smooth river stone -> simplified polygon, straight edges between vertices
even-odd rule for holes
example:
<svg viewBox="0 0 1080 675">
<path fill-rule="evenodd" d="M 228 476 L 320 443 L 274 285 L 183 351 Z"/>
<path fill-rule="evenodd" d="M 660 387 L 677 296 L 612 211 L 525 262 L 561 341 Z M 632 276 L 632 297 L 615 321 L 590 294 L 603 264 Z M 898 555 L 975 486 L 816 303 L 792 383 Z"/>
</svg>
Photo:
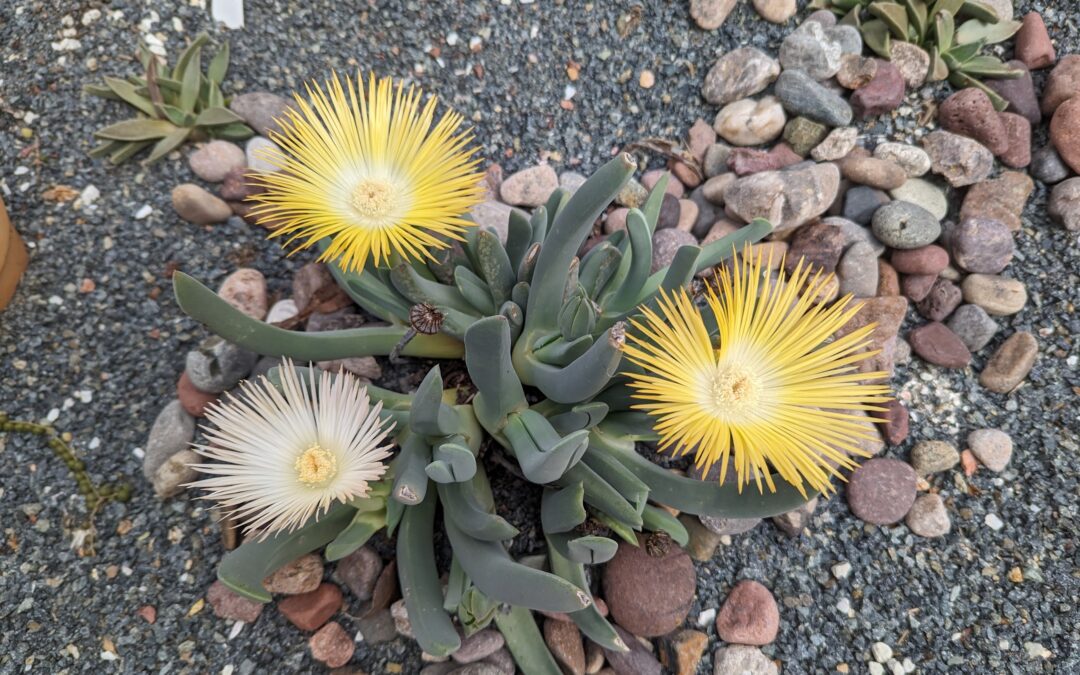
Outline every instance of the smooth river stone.
<svg viewBox="0 0 1080 675">
<path fill-rule="evenodd" d="M 849 125 L 853 119 L 852 109 L 843 98 L 818 82 L 802 71 L 796 70 L 784 70 L 778 78 L 774 86 L 775 93 L 783 104 L 784 108 L 793 114 L 803 116 L 831 127 L 841 127 Z"/>
<path fill-rule="evenodd" d="M 875 458 L 864 463 L 850 475 L 846 490 L 846 498 L 853 513 L 860 519 L 873 524 L 886 525 L 897 523 L 905 517 L 915 500 L 917 477 L 911 466 L 900 460 L 888 458 Z"/>
<path fill-rule="evenodd" d="M 1038 343 L 1031 333 L 1021 331 L 1010 336 L 993 354 L 980 376 L 980 385 L 996 393 L 1008 393 L 1017 387 L 1027 376 L 1034 364 L 1038 354 Z"/>
<path fill-rule="evenodd" d="M 947 216 L 949 205 L 945 189 L 934 182 L 923 178 L 909 178 L 900 186 L 890 191 L 890 196 L 896 200 L 909 202 L 922 207 L 934 215 L 937 219 L 942 220 Z"/>
<path fill-rule="evenodd" d="M 751 47 L 740 47 L 721 56 L 706 75 L 702 91 L 703 97 L 710 103 L 717 105 L 724 105 L 740 99 L 746 98 L 762 91 L 780 75 L 780 66 L 777 61 L 758 49 Z"/>
<path fill-rule="evenodd" d="M 932 213 L 917 205 L 901 201 L 894 201 L 879 208 L 874 214 L 872 221 L 872 228 L 876 237 L 887 246 L 900 249 L 909 249 L 918 248 L 933 243 L 941 234 L 941 225 Z"/>
<path fill-rule="evenodd" d="M 966 271 L 976 273 L 995 274 L 1001 272 L 1013 258 L 1015 246 L 1013 236 L 1007 225 L 997 220 L 989 218 L 974 217 L 965 219 L 950 231 L 949 239 L 953 262 Z"/>
<path fill-rule="evenodd" d="M 1019 312 L 1027 302 L 1027 291 L 1023 283 L 1015 279 L 986 274 L 970 274 L 962 281 L 962 289 L 965 302 L 977 305 L 983 308 L 988 314 L 998 316 L 1007 316 Z"/>
<path fill-rule="evenodd" d="M 957 335 L 950 330 L 944 324 L 934 321 L 919 327 L 911 331 L 908 336 L 908 340 L 912 347 L 913 351 L 925 360 L 935 365 L 951 369 L 964 368 L 970 363 L 971 353 Z"/>
<path fill-rule="evenodd" d="M 717 115 L 713 126 L 717 133 L 727 142 L 739 146 L 751 146 L 764 144 L 776 139 L 782 133 L 786 120 L 783 107 L 778 99 L 772 96 L 764 96 L 760 100 L 742 99 L 729 104 L 722 108 Z"/>
</svg>

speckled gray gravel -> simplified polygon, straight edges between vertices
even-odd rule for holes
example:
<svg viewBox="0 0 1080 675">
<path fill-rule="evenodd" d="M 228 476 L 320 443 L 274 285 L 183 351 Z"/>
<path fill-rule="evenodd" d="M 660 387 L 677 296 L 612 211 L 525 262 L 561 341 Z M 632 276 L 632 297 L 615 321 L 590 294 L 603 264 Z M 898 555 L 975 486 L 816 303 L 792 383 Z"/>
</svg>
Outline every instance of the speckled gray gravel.
<svg viewBox="0 0 1080 675">
<path fill-rule="evenodd" d="M 555 165 L 591 171 L 623 144 L 643 136 L 678 136 L 697 118 L 716 114 L 699 96 L 700 79 L 718 51 L 747 43 L 774 53 L 786 28 L 765 24 L 742 2 L 719 32 L 705 33 L 690 26 L 685 2 L 615 2 L 472 0 L 468 2 L 247 2 L 247 29 L 226 34 L 213 28 L 200 2 L 8 0 L 0 6 L 0 183 L 15 223 L 31 245 L 31 267 L 12 306 L 0 316 L 0 409 L 22 418 L 45 419 L 53 409 L 97 481 L 127 477 L 137 489 L 133 501 L 99 512 L 97 555 L 79 558 L 71 549 L 72 526 L 85 518 L 71 477 L 46 449 L 21 437 L 0 438 L 0 672 L 307 672 L 320 669 L 308 656 L 306 638 L 272 609 L 235 635 L 207 609 L 188 615 L 213 578 L 221 550 L 216 530 L 202 506 L 182 498 L 161 505 L 141 478 L 138 449 L 157 412 L 171 396 L 186 353 L 205 333 L 179 312 L 169 290 L 168 273 L 176 265 L 212 285 L 241 263 L 266 272 L 273 292 L 286 292 L 290 271 L 308 256 L 288 260 L 254 228 L 231 224 L 200 228 L 178 221 L 168 204 L 171 186 L 192 179 L 184 159 L 111 168 L 86 157 L 92 129 L 119 118 L 120 106 L 81 96 L 79 86 L 100 76 L 131 73 L 135 48 L 150 32 L 174 58 L 186 39 L 205 29 L 233 45 L 232 90 L 285 92 L 332 67 L 414 77 L 472 119 L 487 157 L 514 171 L 549 156 Z M 925 673 L 1080 673 L 1078 474 L 1080 252 L 1076 241 L 1044 217 L 1046 189 L 1040 184 L 1025 214 L 1017 255 L 1008 272 L 1026 282 L 1031 300 L 972 364 L 978 372 L 993 348 L 1015 329 L 1030 330 L 1040 338 L 1040 358 L 1025 387 L 1009 396 L 989 394 L 968 371 L 944 371 L 919 363 L 899 369 L 896 382 L 912 411 L 912 439 L 888 455 L 905 458 L 912 441 L 938 437 L 960 443 L 974 427 L 993 426 L 1008 430 L 1017 444 L 1011 464 L 1002 475 L 981 470 L 964 486 L 954 472 L 935 478 L 953 518 L 953 532 L 939 541 L 915 538 L 905 527 L 869 528 L 851 516 L 841 497 L 820 506 L 810 523 L 811 536 L 792 542 L 767 523 L 721 547 L 711 564 L 699 565 L 699 596 L 690 616 L 717 606 L 738 578 L 756 578 L 772 589 L 781 607 L 780 637 L 765 649 L 789 673 L 833 672 L 843 662 L 855 673 L 865 672 L 871 644 L 882 640 Z M 407 674 L 421 668 L 415 646 L 400 639 L 374 650 L 361 644 L 353 663 L 372 673 L 397 662 Z M 1017 13 L 1043 8 L 1060 54 L 1080 51 L 1069 2 L 1021 2 Z M 94 210 L 44 202 L 41 193 L 57 184 L 101 190 Z M 911 120 L 877 122 L 868 132 L 883 136 L 912 129 Z M 637 86 L 641 68 L 654 70 L 657 84 L 648 91 Z M 640 23 L 620 38 L 620 17 L 640 13 Z M 157 608 L 157 622 L 150 626 L 135 612 L 146 604 Z M 571 84 L 564 71 L 569 60 L 581 63 L 581 79 Z M 852 573 L 838 582 L 829 568 L 846 560 Z M 569 85 L 576 87 L 572 111 L 559 107 Z M 80 44 L 70 53 L 53 49 L 67 36 Z M 1042 644 L 1049 658 L 1028 655 L 1027 642 Z M 102 14 L 87 26 L 81 19 L 91 9 Z M 1008 580 L 1013 567 L 1023 570 L 1022 583 Z M 710 646 L 700 672 L 712 672 Z M 471 54 L 468 43 L 478 36 L 483 48 Z M 455 47 L 444 43 L 451 30 L 459 36 Z M 87 277 L 97 289 L 78 292 Z M 441 46 L 440 63 L 428 53 Z M 133 217 L 148 204 L 149 217 Z"/>
</svg>

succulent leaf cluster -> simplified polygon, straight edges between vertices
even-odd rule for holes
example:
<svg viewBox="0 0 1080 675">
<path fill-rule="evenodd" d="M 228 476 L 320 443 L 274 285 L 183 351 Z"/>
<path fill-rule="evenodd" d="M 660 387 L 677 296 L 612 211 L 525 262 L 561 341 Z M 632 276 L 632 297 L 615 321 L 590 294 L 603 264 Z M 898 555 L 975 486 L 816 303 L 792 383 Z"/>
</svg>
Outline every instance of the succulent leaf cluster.
<svg viewBox="0 0 1080 675">
<path fill-rule="evenodd" d="M 1010 68 L 999 59 L 982 53 L 984 47 L 1007 40 L 1019 29 L 1021 23 L 1008 17 L 999 17 L 993 7 L 977 0 L 937 0 L 931 3 L 923 0 L 816 0 L 811 6 L 830 9 L 843 17 L 842 22 L 858 27 L 866 45 L 883 58 L 891 58 L 891 46 L 896 41 L 907 42 L 921 47 L 931 56 L 927 79 L 931 81 L 947 80 L 956 87 L 978 87 L 986 92 L 998 110 L 1004 110 L 1008 103 L 982 82 L 982 78 L 1015 78 L 1023 75 L 1020 71 Z"/>
<path fill-rule="evenodd" d="M 236 591 L 264 603 L 271 598 L 260 582 L 269 573 L 301 555 L 324 547 L 327 559 L 344 558 L 381 528 L 396 536 L 398 574 L 414 635 L 427 653 L 442 657 L 459 648 L 461 637 L 495 622 L 524 673 L 560 673 L 529 610 L 567 613 L 585 635 L 608 650 L 628 649 L 592 602 L 587 566 L 611 560 L 619 539 L 639 546 L 638 532 L 662 533 L 683 545 L 688 531 L 663 505 L 691 514 L 733 518 L 762 517 L 790 511 L 810 498 L 781 480 L 772 494 L 693 479 L 665 469 L 637 452 L 634 442 L 657 439 L 650 417 L 632 409 L 622 352 L 626 320 L 653 303 L 662 291 L 685 287 L 696 275 L 770 232 L 769 222 L 759 219 L 713 244 L 681 247 L 670 266 L 652 271 L 652 239 L 667 181 L 657 184 L 641 208 L 629 211 L 626 228 L 578 255 L 596 220 L 634 173 L 634 158 L 624 154 L 605 164 L 572 195 L 560 189 L 530 215 L 512 211 L 504 244 L 493 230 L 468 228 L 464 241 L 420 261 L 402 261 L 353 273 L 329 264 L 340 286 L 363 308 L 389 324 L 319 333 L 290 332 L 246 316 L 189 276 L 177 272 L 173 282 L 180 307 L 224 338 L 253 351 L 311 362 L 390 353 L 464 361 L 475 392 L 470 398 L 445 387 L 440 366 L 432 367 L 415 392 L 404 394 L 369 386 L 368 395 L 382 402 L 400 448 L 385 478 L 366 498 L 339 505 L 295 531 L 247 542 L 224 558 L 218 577 Z M 481 457 L 500 452 L 541 492 L 541 526 L 547 546 L 545 554 L 514 560 L 507 547 L 519 531 L 498 513 Z M 434 531 L 441 525 L 453 550 L 444 588 L 434 546 Z M 440 316 L 434 335 L 413 324 L 421 306 L 425 317 Z"/>
<path fill-rule="evenodd" d="M 169 68 L 145 47 L 140 46 L 140 60 L 144 74 L 125 79 L 106 77 L 102 83 L 85 85 L 83 91 L 92 95 L 125 103 L 136 110 L 135 117 L 99 129 L 93 134 L 102 141 L 89 152 L 95 158 L 108 157 L 113 164 L 120 164 L 146 149 L 151 151 L 144 162 L 152 163 L 187 141 L 199 141 L 215 138 L 230 140 L 244 140 L 254 133 L 239 116 L 229 110 L 221 86 L 229 66 L 229 50 L 227 42 L 211 58 L 204 73 L 201 66 L 202 49 L 210 39 L 204 32 L 196 37 L 181 54 L 175 66 Z"/>
</svg>

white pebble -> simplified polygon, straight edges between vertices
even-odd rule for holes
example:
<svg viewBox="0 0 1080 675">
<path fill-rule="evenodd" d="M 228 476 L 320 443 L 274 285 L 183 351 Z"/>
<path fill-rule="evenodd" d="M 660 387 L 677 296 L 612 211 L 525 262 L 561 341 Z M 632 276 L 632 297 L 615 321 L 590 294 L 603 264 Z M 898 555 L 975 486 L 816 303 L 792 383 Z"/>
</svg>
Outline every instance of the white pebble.
<svg viewBox="0 0 1080 675">
<path fill-rule="evenodd" d="M 83 403 L 90 403 L 93 398 L 93 394 L 92 390 L 79 390 L 73 393 L 77 399 Z"/>
<path fill-rule="evenodd" d="M 835 578 L 839 580 L 846 579 L 849 575 L 852 569 L 851 563 L 845 561 L 834 565 L 831 568 L 832 573 Z"/>
<path fill-rule="evenodd" d="M 95 8 L 85 11 L 81 18 L 82 25 L 89 26 L 101 17 L 101 11 Z"/>
<path fill-rule="evenodd" d="M 446 37 L 446 44 L 452 47 L 457 45 L 459 41 L 459 35 L 455 32 L 450 32 Z"/>
<path fill-rule="evenodd" d="M 20 176 L 29 173 L 30 169 L 25 166 L 19 166 L 14 169 L 13 174 L 16 176 Z"/>
<path fill-rule="evenodd" d="M 119 657 L 115 653 L 108 651 L 103 651 L 99 654 L 101 659 L 107 661 L 116 661 Z"/>
<path fill-rule="evenodd" d="M 91 183 L 84 188 L 80 194 L 81 203 L 85 206 L 91 206 L 100 196 L 100 192 L 98 188 Z"/>
<path fill-rule="evenodd" d="M 916 666 L 913 661 L 909 657 L 905 657 L 901 663 L 904 673 L 910 673 L 916 671 Z"/>
<path fill-rule="evenodd" d="M 234 638 L 239 635 L 245 625 L 245 623 L 241 621 L 236 621 L 233 625 L 230 631 L 228 638 L 230 640 Z"/>
<path fill-rule="evenodd" d="M 48 302 L 51 305 L 59 306 L 63 304 L 63 299 L 58 296 L 54 295 L 49 297 Z"/>
<path fill-rule="evenodd" d="M 135 219 L 139 220 L 144 219 L 150 215 L 154 211 L 150 205 L 143 205 L 134 215 Z"/>
<path fill-rule="evenodd" d="M 45 420 L 49 423 L 55 422 L 59 418 L 60 414 L 60 410 L 56 408 L 52 408 L 48 413 Z"/>
<path fill-rule="evenodd" d="M 699 613 L 697 622 L 699 627 L 705 627 L 711 624 L 715 619 L 717 614 L 717 610 L 713 608 L 709 608 Z"/>
<path fill-rule="evenodd" d="M 997 531 L 1000 530 L 1004 527 L 1004 522 L 995 514 L 991 513 L 986 515 L 985 520 L 985 524 L 993 530 Z"/>
<path fill-rule="evenodd" d="M 879 641 L 874 643 L 871 648 L 874 659 L 879 663 L 885 664 L 893 655 L 893 650 L 888 644 Z"/>
<path fill-rule="evenodd" d="M 91 450 L 97 449 L 101 444 L 101 439 L 95 436 L 90 441 L 88 444 L 88 448 Z"/>
<path fill-rule="evenodd" d="M 885 675 L 885 669 L 883 665 L 879 663 L 875 662 L 870 662 L 868 668 L 870 675 Z"/>
<path fill-rule="evenodd" d="M 145 451 L 141 447 L 137 447 L 132 450 L 132 454 L 137 458 L 141 460 L 145 457 Z"/>
</svg>

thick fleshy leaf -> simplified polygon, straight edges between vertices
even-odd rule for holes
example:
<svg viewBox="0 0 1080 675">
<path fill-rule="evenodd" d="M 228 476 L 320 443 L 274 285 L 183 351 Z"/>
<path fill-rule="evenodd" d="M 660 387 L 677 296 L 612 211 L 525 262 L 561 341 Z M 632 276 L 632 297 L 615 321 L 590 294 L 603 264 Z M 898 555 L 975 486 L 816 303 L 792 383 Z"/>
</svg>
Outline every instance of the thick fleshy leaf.
<svg viewBox="0 0 1080 675">
<path fill-rule="evenodd" d="M 167 136 L 175 131 L 177 127 L 166 120 L 144 119 L 130 119 L 110 125 L 94 132 L 95 136 L 103 139 L 125 141 L 137 141 L 156 140 Z"/>
<path fill-rule="evenodd" d="M 230 50 L 228 42 L 225 42 L 212 59 L 209 64 L 207 70 L 207 78 L 212 81 L 219 84 L 223 82 L 228 69 L 230 56 Z"/>
<path fill-rule="evenodd" d="M 562 675 L 562 671 L 549 651 L 530 611 L 522 607 L 513 606 L 499 611 L 495 614 L 495 621 L 518 668 L 528 675 Z"/>
<path fill-rule="evenodd" d="M 444 599 L 434 553 L 434 524 L 436 497 L 432 492 L 419 505 L 406 508 L 402 517 L 397 535 L 397 555 L 398 575 L 409 618 L 415 637 L 425 652 L 443 658 L 460 648 L 460 638 L 449 615 L 443 607 Z"/>
<path fill-rule="evenodd" d="M 899 40 L 904 41 L 908 39 L 908 16 L 905 7 L 895 2 L 879 0 L 870 4 L 868 8 L 869 13 L 885 23 L 894 37 Z"/>
<path fill-rule="evenodd" d="M 971 19 L 960 25 L 955 34 L 955 39 L 958 44 L 970 44 L 982 40 L 986 44 L 995 44 L 1011 38 L 1020 28 L 1021 22 L 1012 20 L 989 23 L 975 19 Z"/>
<path fill-rule="evenodd" d="M 237 123 L 243 123 L 243 119 L 228 109 L 223 107 L 209 107 L 199 113 L 196 117 L 195 124 L 199 126 L 216 126 Z"/>
<path fill-rule="evenodd" d="M 146 164 L 154 163 L 182 144 L 188 137 L 193 129 L 187 128 L 178 128 L 157 142 L 153 148 L 150 154 L 145 161 Z"/>
</svg>

